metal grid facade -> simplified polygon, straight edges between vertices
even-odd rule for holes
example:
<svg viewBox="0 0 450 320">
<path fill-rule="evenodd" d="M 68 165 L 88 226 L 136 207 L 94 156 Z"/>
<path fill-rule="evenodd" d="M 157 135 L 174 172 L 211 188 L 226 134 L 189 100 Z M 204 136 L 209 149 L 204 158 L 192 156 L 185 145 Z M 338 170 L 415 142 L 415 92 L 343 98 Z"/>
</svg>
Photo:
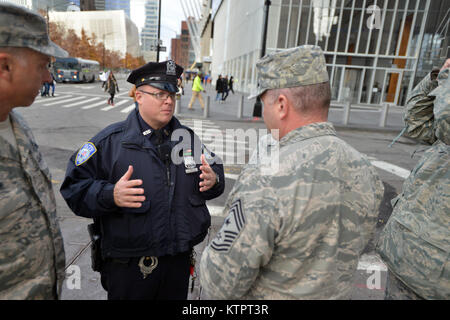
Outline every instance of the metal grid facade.
<svg viewBox="0 0 450 320">
<path fill-rule="evenodd" d="M 269 31 L 267 53 L 306 44 L 319 45 L 325 52 L 332 90 L 332 99 L 336 102 L 350 103 L 361 105 L 379 105 L 385 103 L 404 105 L 407 95 L 421 78 L 434 67 L 440 67 L 448 53 L 443 47 L 448 46 L 449 32 L 448 24 L 450 17 L 450 0 L 421 0 L 280 0 L 272 2 L 269 26 L 277 25 L 276 30 Z M 252 50 L 223 62 L 222 74 L 230 74 L 239 79 L 238 84 L 239 90 L 250 94 L 256 87 L 255 63 L 259 55 L 259 46 Z"/>
</svg>

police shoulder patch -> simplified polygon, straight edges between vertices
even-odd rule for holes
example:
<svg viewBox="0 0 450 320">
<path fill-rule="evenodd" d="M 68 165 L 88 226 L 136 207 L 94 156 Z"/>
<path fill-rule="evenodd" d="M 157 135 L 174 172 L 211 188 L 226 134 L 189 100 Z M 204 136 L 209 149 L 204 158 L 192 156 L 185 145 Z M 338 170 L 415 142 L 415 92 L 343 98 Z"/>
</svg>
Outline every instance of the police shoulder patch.
<svg viewBox="0 0 450 320">
<path fill-rule="evenodd" d="M 228 252 L 237 238 L 238 238 L 242 230 L 244 229 L 246 222 L 244 213 L 242 209 L 241 200 L 239 199 L 232 204 L 227 217 L 225 220 L 223 225 L 218 233 L 211 243 L 211 248 L 217 251 L 222 252 Z"/>
<path fill-rule="evenodd" d="M 90 142 L 87 142 L 81 147 L 77 154 L 75 161 L 75 165 L 78 166 L 79 166 L 84 163 L 97 152 L 97 150 L 94 144 Z"/>
</svg>

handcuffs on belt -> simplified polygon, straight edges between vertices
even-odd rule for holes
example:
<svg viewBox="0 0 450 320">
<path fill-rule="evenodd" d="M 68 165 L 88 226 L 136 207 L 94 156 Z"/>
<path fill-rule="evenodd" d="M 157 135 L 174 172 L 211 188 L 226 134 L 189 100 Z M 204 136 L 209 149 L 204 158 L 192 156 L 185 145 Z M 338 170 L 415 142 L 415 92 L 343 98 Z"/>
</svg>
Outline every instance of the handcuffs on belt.
<svg viewBox="0 0 450 320">
<path fill-rule="evenodd" d="M 148 257 L 144 256 L 140 258 L 140 260 L 138 265 L 142 274 L 143 274 L 143 278 L 144 280 L 147 276 L 147 275 L 151 274 L 153 270 L 157 267 L 158 263 L 158 258 L 153 256 Z M 151 260 L 150 265 L 146 265 L 145 262 L 149 262 L 147 261 Z"/>
</svg>

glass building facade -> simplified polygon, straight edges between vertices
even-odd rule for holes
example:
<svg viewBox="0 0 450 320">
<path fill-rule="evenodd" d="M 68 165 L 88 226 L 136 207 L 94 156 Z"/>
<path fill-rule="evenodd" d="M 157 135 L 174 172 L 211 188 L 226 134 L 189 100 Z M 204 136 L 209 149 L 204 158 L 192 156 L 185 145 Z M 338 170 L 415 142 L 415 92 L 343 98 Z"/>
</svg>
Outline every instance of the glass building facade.
<svg viewBox="0 0 450 320">
<path fill-rule="evenodd" d="M 130 0 L 104 0 L 105 5 L 105 9 L 103 10 L 124 10 L 126 15 L 129 17 L 130 17 Z"/>
<path fill-rule="evenodd" d="M 145 24 L 141 31 L 141 47 L 144 57 L 146 61 L 151 61 L 156 60 L 156 55 L 158 36 L 158 26 L 159 4 L 159 0 L 147 0 L 145 4 Z"/>
<path fill-rule="evenodd" d="M 324 51 L 329 72 L 333 101 L 363 105 L 378 105 L 386 103 L 404 105 L 407 95 L 418 82 L 434 67 L 441 67 L 449 53 L 449 41 L 450 1 L 445 0 L 273 0 L 269 13 L 269 28 L 266 53 L 306 44 L 319 45 Z M 255 64 L 260 55 L 264 5 L 259 1 L 250 0 L 246 6 L 239 1 L 223 0 L 214 21 L 216 31 L 217 24 L 242 26 L 246 21 L 228 21 L 235 11 L 244 10 L 241 19 L 252 20 L 262 27 L 254 28 L 257 40 L 250 46 L 243 44 L 241 52 L 233 44 L 232 40 L 223 46 L 216 42 L 216 33 L 214 35 L 214 50 L 226 50 L 222 55 L 214 53 L 213 66 L 217 74 L 230 74 L 238 78 L 239 90 L 248 93 L 254 92 L 256 88 Z"/>
</svg>

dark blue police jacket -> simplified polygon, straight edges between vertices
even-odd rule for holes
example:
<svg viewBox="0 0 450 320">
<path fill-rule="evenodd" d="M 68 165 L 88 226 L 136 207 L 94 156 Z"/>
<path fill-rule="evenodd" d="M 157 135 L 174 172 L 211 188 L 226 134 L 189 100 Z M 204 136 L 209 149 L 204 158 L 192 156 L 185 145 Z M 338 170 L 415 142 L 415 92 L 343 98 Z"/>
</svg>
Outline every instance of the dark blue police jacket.
<svg viewBox="0 0 450 320">
<path fill-rule="evenodd" d="M 167 167 L 160 159 L 156 148 L 142 131 L 138 119 L 138 109 L 134 110 L 126 120 L 109 126 L 100 132 L 76 153 L 69 160 L 65 178 L 60 191 L 69 206 L 75 214 L 83 217 L 92 218 L 100 224 L 102 256 L 115 258 L 172 255 L 189 250 L 204 239 L 212 220 L 204 201 L 220 196 L 224 190 L 224 171 L 220 159 L 206 150 L 195 133 L 190 128 L 183 126 L 174 116 L 170 123 L 175 133 L 184 131 L 184 136 L 175 141 L 168 140 L 173 152 L 178 153 L 182 160 L 186 154 L 180 147 L 191 148 L 198 172 L 186 173 L 185 160 L 178 164 L 170 163 L 170 186 L 167 180 Z M 115 205 L 113 195 L 114 184 L 128 171 L 129 164 L 133 166 L 133 173 L 130 180 L 141 179 L 144 183 L 137 188 L 144 188 L 145 200 L 140 208 L 126 208 Z M 219 177 L 219 183 L 206 192 L 199 192 L 201 156 L 202 151 L 207 156 L 208 162 Z"/>
</svg>

